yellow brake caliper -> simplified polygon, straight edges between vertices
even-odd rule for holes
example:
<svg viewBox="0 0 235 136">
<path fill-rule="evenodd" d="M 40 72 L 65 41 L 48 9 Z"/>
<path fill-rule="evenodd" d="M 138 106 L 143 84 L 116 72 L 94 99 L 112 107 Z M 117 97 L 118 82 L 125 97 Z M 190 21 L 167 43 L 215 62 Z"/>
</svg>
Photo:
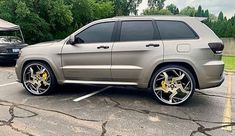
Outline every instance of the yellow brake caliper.
<svg viewBox="0 0 235 136">
<path fill-rule="evenodd" d="M 47 78 L 47 73 L 45 72 L 43 72 L 42 77 L 42 78 L 45 82 Z"/>
<path fill-rule="evenodd" d="M 165 81 L 163 80 L 161 83 L 162 90 L 163 89 L 166 93 L 167 89 L 167 85 Z"/>
</svg>

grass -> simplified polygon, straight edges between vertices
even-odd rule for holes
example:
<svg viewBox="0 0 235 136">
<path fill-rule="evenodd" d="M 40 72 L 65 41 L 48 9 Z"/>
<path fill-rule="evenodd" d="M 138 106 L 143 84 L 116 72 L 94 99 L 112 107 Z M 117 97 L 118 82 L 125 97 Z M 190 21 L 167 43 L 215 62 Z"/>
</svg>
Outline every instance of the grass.
<svg viewBox="0 0 235 136">
<path fill-rule="evenodd" d="M 223 56 L 223 60 L 225 64 L 225 70 L 235 70 L 235 56 Z"/>
</svg>

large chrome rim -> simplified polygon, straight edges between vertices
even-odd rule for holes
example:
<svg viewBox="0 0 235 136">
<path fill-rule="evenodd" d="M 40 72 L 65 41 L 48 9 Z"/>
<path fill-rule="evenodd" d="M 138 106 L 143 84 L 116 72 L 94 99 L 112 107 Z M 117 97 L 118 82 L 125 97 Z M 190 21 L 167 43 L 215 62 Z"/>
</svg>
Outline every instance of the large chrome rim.
<svg viewBox="0 0 235 136">
<path fill-rule="evenodd" d="M 46 93 L 50 87 L 51 83 L 51 76 L 47 69 L 43 66 L 41 64 L 37 64 L 35 63 L 28 66 L 24 69 L 23 76 L 23 83 L 27 90 L 31 92 L 32 94 L 39 95 Z"/>
<path fill-rule="evenodd" d="M 153 84 L 153 89 L 155 94 L 158 99 L 164 103 L 171 105 L 176 105 L 182 103 L 188 99 L 192 93 L 193 91 L 193 82 L 191 78 L 188 74 L 188 73 L 181 69 L 177 68 L 167 68 L 169 69 L 165 69 L 158 73 L 155 78 Z"/>
</svg>

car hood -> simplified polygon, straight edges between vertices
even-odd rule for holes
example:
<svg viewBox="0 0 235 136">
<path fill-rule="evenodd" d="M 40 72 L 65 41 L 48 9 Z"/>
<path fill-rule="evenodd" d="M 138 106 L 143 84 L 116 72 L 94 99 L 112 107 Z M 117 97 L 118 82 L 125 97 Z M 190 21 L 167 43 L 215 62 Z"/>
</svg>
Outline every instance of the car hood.
<svg viewBox="0 0 235 136">
<path fill-rule="evenodd" d="M 53 45 L 61 41 L 62 40 L 55 40 L 57 41 L 52 41 L 39 43 L 32 45 L 31 45 L 26 48 L 40 47 L 48 46 Z"/>
</svg>

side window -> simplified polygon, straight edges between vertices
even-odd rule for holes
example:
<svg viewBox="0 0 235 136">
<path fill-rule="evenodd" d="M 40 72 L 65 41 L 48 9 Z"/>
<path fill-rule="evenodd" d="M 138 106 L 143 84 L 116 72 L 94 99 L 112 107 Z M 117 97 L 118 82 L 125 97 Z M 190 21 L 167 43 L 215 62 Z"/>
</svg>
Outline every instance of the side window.
<svg viewBox="0 0 235 136">
<path fill-rule="evenodd" d="M 154 28 L 152 22 L 153 21 L 123 21 L 122 24 L 120 36 L 120 41 L 138 41 L 153 40 L 154 38 Z"/>
<path fill-rule="evenodd" d="M 94 25 L 86 29 L 77 35 L 75 37 L 75 42 L 78 43 L 90 43 L 107 42 L 111 42 L 112 35 L 115 22 L 108 22 L 106 23 L 102 23 Z"/>
<path fill-rule="evenodd" d="M 178 21 L 156 21 L 160 32 L 161 37 L 163 40 L 166 39 L 197 39 L 198 37 L 189 26 L 182 22 Z"/>
</svg>

